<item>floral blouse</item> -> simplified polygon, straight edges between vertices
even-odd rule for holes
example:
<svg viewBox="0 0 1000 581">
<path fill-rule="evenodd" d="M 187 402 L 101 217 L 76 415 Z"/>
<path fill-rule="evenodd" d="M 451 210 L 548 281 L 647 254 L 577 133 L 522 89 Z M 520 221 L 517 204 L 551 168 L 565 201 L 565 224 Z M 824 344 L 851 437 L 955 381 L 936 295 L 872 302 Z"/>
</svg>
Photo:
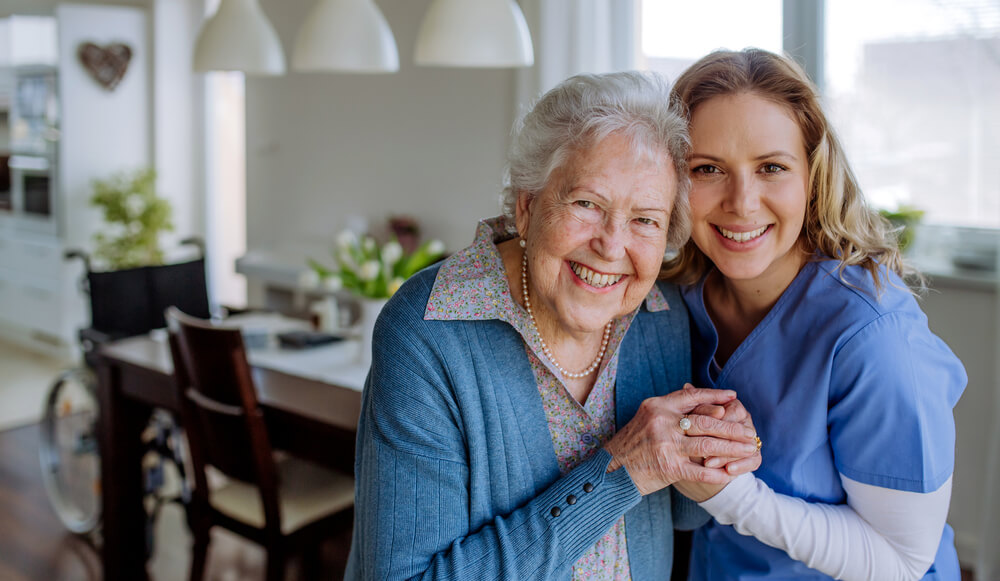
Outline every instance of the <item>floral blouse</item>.
<svg viewBox="0 0 1000 581">
<path fill-rule="evenodd" d="M 502 320 L 512 325 L 526 342 L 526 353 L 534 373 L 560 470 L 564 474 L 586 459 L 615 434 L 615 379 L 618 361 L 618 349 L 635 313 L 614 321 L 607 352 L 599 368 L 596 382 L 585 402 L 581 403 L 574 398 L 560 380 L 552 364 L 543 356 L 539 337 L 531 324 L 528 313 L 511 298 L 504 264 L 495 245 L 513 237 L 509 221 L 502 217 L 480 221 L 474 243 L 454 256 L 438 272 L 425 312 L 426 320 Z M 624 516 L 596 543 L 577 560 L 573 567 L 573 580 L 630 580 Z M 669 308 L 659 288 L 654 286 L 645 300 L 650 312 Z"/>
</svg>

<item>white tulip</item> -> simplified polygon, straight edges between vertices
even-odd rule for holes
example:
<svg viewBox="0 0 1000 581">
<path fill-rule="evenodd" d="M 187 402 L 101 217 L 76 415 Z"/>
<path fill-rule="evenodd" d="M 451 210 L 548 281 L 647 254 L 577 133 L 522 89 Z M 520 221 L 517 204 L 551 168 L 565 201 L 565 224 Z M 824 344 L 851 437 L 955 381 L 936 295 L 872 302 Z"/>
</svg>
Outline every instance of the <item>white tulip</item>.
<svg viewBox="0 0 1000 581">
<path fill-rule="evenodd" d="M 339 248 L 337 257 L 339 264 L 351 270 L 356 270 L 357 266 L 348 248 Z"/>
<path fill-rule="evenodd" d="M 366 253 L 370 253 L 374 251 L 376 247 L 376 241 L 370 236 L 366 236 L 363 240 L 362 245 L 363 243 L 363 248 Z"/>
<path fill-rule="evenodd" d="M 436 239 L 431 241 L 428 245 L 427 250 L 429 254 L 434 255 L 439 254 L 444 252 L 445 248 L 444 243 L 441 241 Z"/>
<path fill-rule="evenodd" d="M 378 276 L 380 269 L 380 263 L 374 260 L 370 260 L 363 263 L 360 268 L 359 273 L 359 278 L 364 281 L 369 281 L 374 280 Z"/>
<path fill-rule="evenodd" d="M 323 283 L 324 289 L 328 292 L 337 292 L 343 288 L 343 282 L 340 276 L 336 275 L 332 275 L 324 279 Z"/>
<path fill-rule="evenodd" d="M 317 288 L 320 283 L 320 276 L 316 271 L 312 269 L 301 271 L 298 277 L 298 286 L 304 289 L 311 290 Z"/>
<path fill-rule="evenodd" d="M 357 236 L 352 230 L 343 230 L 338 235 L 336 240 L 337 246 L 341 249 L 346 249 L 356 245 L 357 243 Z"/>
<path fill-rule="evenodd" d="M 403 250 L 400 244 L 397 241 L 393 240 L 385 244 L 382 250 L 382 258 L 386 265 L 390 266 L 396 263 L 402 256 Z"/>
<path fill-rule="evenodd" d="M 397 277 L 392 279 L 388 285 L 387 290 L 389 295 L 392 296 L 397 292 L 404 282 L 404 279 L 400 277 Z"/>
</svg>

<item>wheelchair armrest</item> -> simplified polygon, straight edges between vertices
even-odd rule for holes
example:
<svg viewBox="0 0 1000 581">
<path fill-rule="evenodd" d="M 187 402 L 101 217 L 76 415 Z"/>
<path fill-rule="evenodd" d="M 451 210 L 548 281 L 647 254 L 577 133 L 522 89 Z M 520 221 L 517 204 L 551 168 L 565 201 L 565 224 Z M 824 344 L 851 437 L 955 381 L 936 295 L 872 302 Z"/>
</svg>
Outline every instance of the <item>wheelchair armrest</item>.
<svg viewBox="0 0 1000 581">
<path fill-rule="evenodd" d="M 223 319 L 227 318 L 234 315 L 239 315 L 253 313 L 269 313 L 274 312 L 274 310 L 260 307 L 240 307 L 224 305 L 220 305 L 219 308 Z"/>
<path fill-rule="evenodd" d="M 205 257 L 206 253 L 206 248 L 204 240 L 200 237 L 196 236 L 192 236 L 181 240 L 179 243 L 181 246 L 188 245 L 192 245 L 198 248 L 200 257 Z"/>
<path fill-rule="evenodd" d="M 120 335 L 107 333 L 90 327 L 79 330 L 78 337 L 85 352 L 89 352 L 104 344 L 112 341 L 120 337 Z"/>
</svg>

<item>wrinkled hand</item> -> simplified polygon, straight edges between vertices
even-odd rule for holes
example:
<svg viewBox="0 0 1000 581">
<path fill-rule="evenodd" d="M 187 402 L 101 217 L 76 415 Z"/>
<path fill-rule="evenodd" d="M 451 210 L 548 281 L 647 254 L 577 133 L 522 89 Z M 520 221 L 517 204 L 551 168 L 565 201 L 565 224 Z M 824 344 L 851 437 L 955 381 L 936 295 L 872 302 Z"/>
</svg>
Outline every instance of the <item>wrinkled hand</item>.
<svg viewBox="0 0 1000 581">
<path fill-rule="evenodd" d="M 703 404 L 694 409 L 688 417 L 692 422 L 692 428 L 686 432 L 690 435 L 696 432 L 696 428 L 703 420 L 699 418 L 707 417 L 712 419 L 737 423 L 756 434 L 756 430 L 749 412 L 737 398 L 720 405 L 714 404 Z M 705 456 L 703 464 L 709 468 L 722 468 L 732 478 L 744 473 L 753 472 L 760 466 L 762 459 L 761 454 L 755 449 L 752 454 L 741 456 Z M 712 497 L 728 484 L 728 479 L 724 484 L 699 482 L 695 481 L 677 482 L 674 487 L 693 500 L 700 502 Z M 685 384 L 685 390 L 696 389 L 691 384 Z M 699 458 L 692 458 L 696 463 Z"/>
<path fill-rule="evenodd" d="M 604 446 L 614 456 L 607 471 L 625 467 L 641 494 L 646 495 L 679 481 L 726 484 L 732 476 L 720 467 L 708 467 L 691 459 L 704 457 L 741 458 L 751 456 L 756 450 L 753 431 L 741 423 L 722 420 L 706 415 L 692 417 L 692 426 L 686 433 L 679 428 L 679 420 L 702 405 L 723 407 L 737 397 L 734 391 L 697 388 L 692 387 L 661 396 L 647 399 L 640 406 L 634 418 Z"/>
</svg>

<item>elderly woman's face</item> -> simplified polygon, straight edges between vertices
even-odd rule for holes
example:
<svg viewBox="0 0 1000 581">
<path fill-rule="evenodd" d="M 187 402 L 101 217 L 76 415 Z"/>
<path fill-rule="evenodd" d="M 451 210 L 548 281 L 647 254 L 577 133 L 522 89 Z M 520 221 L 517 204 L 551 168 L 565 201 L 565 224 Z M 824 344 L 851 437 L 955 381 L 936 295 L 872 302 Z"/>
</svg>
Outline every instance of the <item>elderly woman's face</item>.
<svg viewBox="0 0 1000 581">
<path fill-rule="evenodd" d="M 669 158 L 664 152 L 651 156 L 635 154 L 625 137 L 614 133 L 590 149 L 576 154 L 554 175 L 546 189 L 533 198 L 520 196 L 517 207 L 517 227 L 522 237 L 526 239 L 533 307 L 538 316 L 551 317 L 568 332 L 599 331 L 608 321 L 633 311 L 648 294 L 658 275 L 665 249 L 668 223 L 677 188 L 677 178 Z"/>
</svg>

